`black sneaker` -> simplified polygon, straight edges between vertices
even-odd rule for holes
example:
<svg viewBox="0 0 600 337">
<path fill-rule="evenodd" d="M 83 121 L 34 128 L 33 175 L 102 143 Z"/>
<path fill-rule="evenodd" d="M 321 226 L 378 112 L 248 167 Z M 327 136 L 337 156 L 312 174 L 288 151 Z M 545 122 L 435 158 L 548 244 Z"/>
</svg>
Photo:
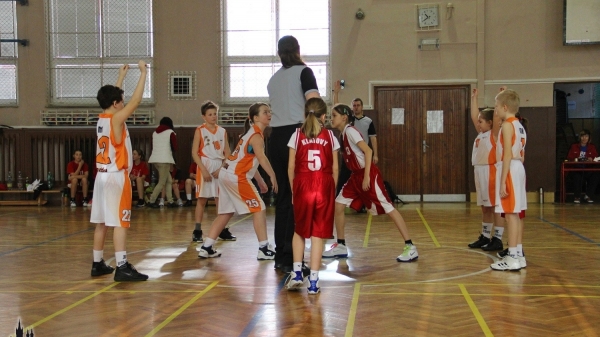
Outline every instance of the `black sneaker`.
<svg viewBox="0 0 600 337">
<path fill-rule="evenodd" d="M 145 207 L 145 203 L 144 200 L 140 199 L 139 199 L 137 203 L 136 207 L 141 208 Z"/>
<path fill-rule="evenodd" d="M 114 268 L 106 264 L 104 260 L 103 259 L 99 262 L 93 262 L 92 268 L 91 271 L 91 276 L 99 276 L 103 275 L 110 274 L 114 271 Z"/>
<path fill-rule="evenodd" d="M 483 251 L 490 251 L 503 250 L 503 244 L 501 240 L 495 237 L 492 237 L 491 241 L 488 244 L 481 247 Z"/>
<path fill-rule="evenodd" d="M 498 258 L 504 258 L 507 254 L 508 256 L 508 248 L 505 249 L 501 251 L 496 254 Z"/>
<path fill-rule="evenodd" d="M 148 275 L 142 274 L 137 271 L 133 265 L 127 262 L 125 264 L 117 268 L 115 273 L 114 280 L 118 282 L 135 281 L 145 281 L 148 279 Z"/>
<path fill-rule="evenodd" d="M 484 234 L 480 234 L 479 238 L 476 241 L 469 244 L 468 245 L 469 248 L 480 248 L 485 245 L 489 244 L 491 240 L 483 235 Z"/>
<path fill-rule="evenodd" d="M 266 246 L 259 248 L 257 258 L 257 260 L 274 260 L 275 256 L 275 252 L 274 251 L 270 249 L 269 245 L 266 245 Z"/>
<path fill-rule="evenodd" d="M 184 203 L 183 207 L 189 207 L 193 206 L 192 201 L 193 200 L 188 200 Z"/>
<path fill-rule="evenodd" d="M 218 238 L 225 241 L 236 241 L 237 239 L 237 237 L 231 234 L 228 228 L 224 228 L 220 234 Z"/>
<path fill-rule="evenodd" d="M 174 208 L 178 207 L 177 203 L 175 202 L 168 202 L 166 205 L 167 208 Z"/>
<path fill-rule="evenodd" d="M 192 241 L 195 242 L 202 243 L 203 241 L 202 235 L 202 231 L 200 230 L 194 230 L 193 233 L 192 237 Z"/>
<path fill-rule="evenodd" d="M 155 202 L 149 202 L 149 204 L 148 204 L 150 208 L 156 209 L 160 208 L 160 205 Z"/>
<path fill-rule="evenodd" d="M 212 246 L 208 247 L 202 246 L 199 251 L 198 257 L 203 258 L 213 258 L 220 257 L 221 255 L 221 253 L 216 250 L 214 250 Z"/>
</svg>

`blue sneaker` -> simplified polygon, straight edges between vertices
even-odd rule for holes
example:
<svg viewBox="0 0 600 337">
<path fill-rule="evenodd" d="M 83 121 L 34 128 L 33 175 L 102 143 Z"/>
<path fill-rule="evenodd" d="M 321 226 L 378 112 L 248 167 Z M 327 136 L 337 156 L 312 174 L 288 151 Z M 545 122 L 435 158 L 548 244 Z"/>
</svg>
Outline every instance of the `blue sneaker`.
<svg viewBox="0 0 600 337">
<path fill-rule="evenodd" d="M 303 276 L 302 271 L 291 271 L 289 275 L 285 286 L 287 290 L 296 290 L 301 289 L 305 282 L 305 280 Z"/>
<path fill-rule="evenodd" d="M 318 294 L 320 291 L 319 283 L 319 279 L 315 280 L 310 280 L 309 278 L 309 282 L 310 284 L 308 288 L 308 294 Z"/>
</svg>

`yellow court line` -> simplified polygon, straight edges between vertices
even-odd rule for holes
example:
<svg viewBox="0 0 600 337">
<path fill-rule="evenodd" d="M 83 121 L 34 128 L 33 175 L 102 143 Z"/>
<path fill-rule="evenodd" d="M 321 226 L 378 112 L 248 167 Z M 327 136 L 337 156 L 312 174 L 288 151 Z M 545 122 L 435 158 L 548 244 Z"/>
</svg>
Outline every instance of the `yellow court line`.
<svg viewBox="0 0 600 337">
<path fill-rule="evenodd" d="M 596 285 L 587 285 L 565 284 L 528 284 L 506 283 L 467 283 L 439 282 L 400 282 L 388 283 L 366 282 L 362 282 L 363 286 L 367 287 L 372 286 L 386 286 L 409 285 L 421 285 L 425 286 L 436 285 L 457 285 L 462 284 L 470 286 L 508 286 L 531 287 L 550 287 L 573 288 L 600 288 L 600 286 Z"/>
<path fill-rule="evenodd" d="M 247 216 L 227 226 L 230 227 L 228 228 L 232 227 L 237 224 L 247 219 L 252 216 L 253 216 L 253 213 L 252 213 Z"/>
<path fill-rule="evenodd" d="M 145 337 L 153 336 L 180 314 L 184 311 L 192 304 L 210 290 L 218 284 L 218 281 L 214 281 L 205 289 L 199 293 L 182 306 L 149 333 Z"/>
<path fill-rule="evenodd" d="M 370 212 L 368 218 L 367 226 L 363 243 L 363 248 L 367 248 L 368 246 L 369 237 L 370 233 L 370 229 L 372 221 L 372 215 Z"/>
<path fill-rule="evenodd" d="M 600 295 L 580 295 L 558 294 L 517 294 L 495 293 L 478 294 L 480 293 L 471 295 L 474 297 L 537 297 L 560 298 L 600 298 Z M 461 296 L 460 294 L 454 293 L 443 293 L 423 292 L 425 293 L 417 292 L 363 292 L 361 296 L 374 295 L 387 296 L 391 295 L 402 296 L 409 296 L 413 295 L 418 296 Z"/>
<path fill-rule="evenodd" d="M 441 245 L 440 245 L 432 231 L 424 217 L 420 211 L 419 208 L 416 208 L 416 210 L 430 235 L 436 247 L 441 247 Z"/>
<path fill-rule="evenodd" d="M 37 326 L 38 326 L 47 321 L 69 310 L 79 305 L 100 294 L 105 292 L 120 283 L 116 282 L 76 302 L 72 304 L 67 307 L 62 309 L 27 327 L 26 330 L 32 329 Z"/>
<path fill-rule="evenodd" d="M 350 337 L 353 335 L 353 331 L 355 323 L 356 313 L 357 309 L 360 290 L 361 283 L 357 282 L 354 286 L 354 291 L 351 305 L 348 318 L 345 335 L 346 337 Z"/>
<path fill-rule="evenodd" d="M 486 337 L 493 337 L 493 335 L 479 311 L 463 284 L 459 284 L 459 286 L 464 297 L 475 317 L 484 333 Z"/>
</svg>

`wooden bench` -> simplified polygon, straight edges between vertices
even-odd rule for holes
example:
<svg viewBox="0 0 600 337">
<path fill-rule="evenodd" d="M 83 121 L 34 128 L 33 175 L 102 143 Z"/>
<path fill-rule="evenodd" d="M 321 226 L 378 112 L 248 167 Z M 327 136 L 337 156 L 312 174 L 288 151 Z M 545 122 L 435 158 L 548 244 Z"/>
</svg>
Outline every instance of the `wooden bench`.
<svg viewBox="0 0 600 337">
<path fill-rule="evenodd" d="M 49 201 L 45 199 L 45 194 L 52 193 L 59 193 L 63 192 L 59 189 L 53 189 L 51 190 L 46 190 L 41 192 L 37 199 L 34 200 L 0 200 L 0 205 L 9 206 L 39 206 L 44 205 Z M 0 196 L 4 199 L 3 195 L 15 195 L 21 199 L 21 197 L 24 193 L 29 199 L 29 195 L 33 195 L 34 191 L 18 190 L 7 190 L 3 191 L 0 191 Z"/>
</svg>

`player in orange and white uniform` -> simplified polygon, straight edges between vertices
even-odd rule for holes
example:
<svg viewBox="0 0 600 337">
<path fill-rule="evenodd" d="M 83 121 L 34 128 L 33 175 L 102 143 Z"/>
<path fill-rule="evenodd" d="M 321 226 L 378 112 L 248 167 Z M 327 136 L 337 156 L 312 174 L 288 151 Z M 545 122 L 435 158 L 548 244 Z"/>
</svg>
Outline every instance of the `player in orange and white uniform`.
<svg viewBox="0 0 600 337">
<path fill-rule="evenodd" d="M 469 244 L 468 247 L 473 248 L 480 248 L 486 251 L 499 250 L 503 250 L 502 238 L 504 227 L 504 222 L 500 215 L 495 213 L 496 197 L 495 198 L 496 175 L 496 136 L 500 129 L 501 120 L 494 113 L 494 109 L 485 109 L 480 112 L 478 108 L 478 89 L 473 89 L 471 100 L 471 119 L 475 127 L 479 134 L 474 142 L 472 156 L 472 164 L 474 167 L 474 176 L 477 199 L 477 205 L 482 207 L 482 230 L 477 240 Z M 492 236 L 492 227 L 495 233 Z"/>
<path fill-rule="evenodd" d="M 145 61 L 139 61 L 138 65 L 141 73 L 135 90 L 129 103 L 125 106 L 123 100 L 123 91 L 121 87 L 128 69 L 127 65 L 120 67 L 116 86 L 108 85 L 103 86 L 98 92 L 97 99 L 104 112 L 100 114 L 96 129 L 97 134 L 96 161 L 97 174 L 94 187 L 94 202 L 92 206 L 90 222 L 97 224 L 94 234 L 92 276 L 98 276 L 112 273 L 114 269 L 106 264 L 103 259 L 103 250 L 108 227 L 114 227 L 113 237 L 117 270 L 114 277 L 114 281 L 147 281 L 148 276 L 140 273 L 127 261 L 126 250 L 126 230 L 130 226 L 132 194 L 129 173 L 133 165 L 131 142 L 125 121 L 131 116 L 141 101 L 144 90 L 147 71 Z"/>
<path fill-rule="evenodd" d="M 519 95 L 513 90 L 507 89 L 496 95 L 495 112 L 503 121 L 496 150 L 497 156 L 497 176 L 496 197 L 498 201 L 495 209 L 495 213 L 505 213 L 509 233 L 508 248 L 508 254 L 501 260 L 491 265 L 493 270 L 510 270 L 517 271 L 526 266 L 522 245 L 522 231 L 523 223 L 519 218 L 519 214 L 527 208 L 525 181 L 526 177 L 523 163 L 525 146 L 527 138 L 525 126 L 528 121 L 517 117 L 520 102 Z"/>
<path fill-rule="evenodd" d="M 201 107 L 201 112 L 205 123 L 198 127 L 195 132 L 192 148 L 192 157 L 197 166 L 196 173 L 196 197 L 198 198 L 195 211 L 195 228 L 191 239 L 195 242 L 202 242 L 202 235 L 201 224 L 207 199 L 215 197 L 215 201 L 218 205 L 218 176 L 224 160 L 230 155 L 230 150 L 225 129 L 217 125 L 218 106 L 213 101 L 205 101 Z"/>
<path fill-rule="evenodd" d="M 265 205 L 259 193 L 251 180 L 255 177 L 263 194 L 269 189 L 257 170 L 259 163 L 270 178 L 275 193 L 277 189 L 277 183 L 274 172 L 265 154 L 264 149 L 263 131 L 269 125 L 271 118 L 270 106 L 265 103 L 255 103 L 249 107 L 249 117 L 245 124 L 245 133 L 240 139 L 236 148 L 227 159 L 219 174 L 219 185 L 218 216 L 213 222 L 209 233 L 199 251 L 199 257 L 204 258 L 220 257 L 221 253 L 213 249 L 213 245 L 219 234 L 225 227 L 235 212 L 239 214 L 253 213 L 254 228 L 259 242 L 259 247 L 257 259 L 262 260 L 273 260 L 275 252 L 269 247 L 266 225 L 266 216 Z"/>
</svg>

